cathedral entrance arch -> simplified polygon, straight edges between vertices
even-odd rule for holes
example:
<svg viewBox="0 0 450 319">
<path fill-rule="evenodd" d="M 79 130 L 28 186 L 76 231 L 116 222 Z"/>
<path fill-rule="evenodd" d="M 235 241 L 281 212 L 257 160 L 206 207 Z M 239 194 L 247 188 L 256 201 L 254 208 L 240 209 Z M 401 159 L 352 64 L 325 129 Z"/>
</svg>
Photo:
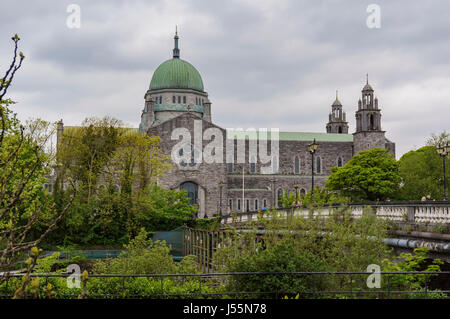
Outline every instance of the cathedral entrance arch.
<svg viewBox="0 0 450 319">
<path fill-rule="evenodd" d="M 198 205 L 198 217 L 203 218 L 205 214 L 205 192 L 204 188 L 200 186 L 196 183 L 192 181 L 187 181 L 180 184 L 180 190 L 184 189 L 185 190 L 187 191 L 187 197 L 190 199 L 189 204 L 192 205 Z"/>
</svg>

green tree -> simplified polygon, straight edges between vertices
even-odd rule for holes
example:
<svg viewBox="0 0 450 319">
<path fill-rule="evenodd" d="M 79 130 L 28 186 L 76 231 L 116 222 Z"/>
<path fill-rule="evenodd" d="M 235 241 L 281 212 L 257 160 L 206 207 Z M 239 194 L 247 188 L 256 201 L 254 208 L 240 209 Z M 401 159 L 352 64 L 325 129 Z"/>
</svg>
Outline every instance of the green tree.
<svg viewBox="0 0 450 319">
<path fill-rule="evenodd" d="M 411 151 L 403 155 L 399 161 L 399 173 L 402 179 L 402 183 L 399 194 L 399 199 L 406 200 L 419 200 L 423 197 L 429 195 L 432 199 L 443 200 L 443 161 L 436 151 L 436 146 L 425 146 L 415 151 Z M 446 171 L 450 172 L 450 160 L 446 160 Z"/>
<path fill-rule="evenodd" d="M 14 54 L 12 62 L 5 74 L 0 80 L 0 270 L 8 269 L 18 256 L 41 242 L 56 225 L 64 215 L 71 204 L 71 199 L 58 210 L 53 204 L 51 197 L 42 186 L 49 181 L 47 176 L 50 172 L 51 156 L 46 151 L 46 147 L 49 137 L 49 123 L 38 120 L 29 123 L 25 126 L 21 124 L 14 113 L 8 107 L 15 103 L 10 99 L 5 97 L 17 70 L 21 67 L 24 57 L 23 52 L 17 53 L 19 37 L 15 35 L 12 39 L 14 43 Z"/>
<path fill-rule="evenodd" d="M 337 191 L 341 194 L 349 197 L 353 200 L 366 200 L 373 201 L 384 200 L 396 196 L 400 182 L 400 176 L 398 172 L 398 164 L 394 157 L 387 153 L 386 149 L 375 148 L 370 150 L 362 151 L 348 162 L 342 167 L 334 167 L 330 169 L 332 173 L 326 182 L 326 187 L 328 190 Z"/>
</svg>

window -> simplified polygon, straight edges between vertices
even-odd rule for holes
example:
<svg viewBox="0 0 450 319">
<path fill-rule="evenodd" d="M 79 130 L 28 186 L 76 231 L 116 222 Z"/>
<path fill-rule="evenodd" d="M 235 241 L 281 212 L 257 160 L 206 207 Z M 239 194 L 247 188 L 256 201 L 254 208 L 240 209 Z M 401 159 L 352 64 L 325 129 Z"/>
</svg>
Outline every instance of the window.
<svg viewBox="0 0 450 319">
<path fill-rule="evenodd" d="M 247 199 L 246 202 L 246 211 L 248 212 L 250 210 L 249 199 Z"/>
<path fill-rule="evenodd" d="M 299 156 L 295 156 L 294 161 L 294 172 L 295 174 L 299 174 L 300 172 L 300 161 Z"/>
<path fill-rule="evenodd" d="M 186 96 L 183 96 L 183 103 L 186 104 Z"/>
<path fill-rule="evenodd" d="M 241 201 L 239 198 L 237 201 L 237 210 L 240 211 L 241 209 Z"/>
<path fill-rule="evenodd" d="M 263 207 L 267 207 L 267 201 L 265 198 L 263 201 Z"/>
<path fill-rule="evenodd" d="M 198 98 L 196 96 L 195 102 L 196 100 L 195 104 L 198 105 Z"/>
<path fill-rule="evenodd" d="M 173 103 L 176 103 L 176 98 L 177 97 L 173 96 Z"/>
<path fill-rule="evenodd" d="M 322 158 L 318 157 L 316 159 L 316 171 L 319 175 L 321 172 L 321 159 Z"/>
<path fill-rule="evenodd" d="M 341 134 L 342 134 L 342 128 L 340 125 L 338 128 L 338 133 Z"/>
<path fill-rule="evenodd" d="M 256 172 L 256 157 L 254 156 L 252 156 L 250 162 L 250 173 L 253 174 Z"/>
<path fill-rule="evenodd" d="M 181 101 L 181 96 L 178 96 L 178 102 L 180 105 Z"/>
<path fill-rule="evenodd" d="M 273 174 L 278 173 L 278 158 L 277 156 L 273 156 L 272 159 L 272 172 Z"/>
<path fill-rule="evenodd" d="M 227 162 L 227 171 L 228 173 L 232 173 L 233 171 L 233 159 L 230 155 L 230 157 L 228 157 Z"/>
<path fill-rule="evenodd" d="M 338 160 L 337 165 L 338 167 L 342 167 L 343 165 L 343 161 L 341 157 L 339 157 Z"/>
<path fill-rule="evenodd" d="M 233 201 L 234 200 L 230 199 L 229 200 L 228 206 L 231 211 L 232 209 L 232 205 Z"/>
<path fill-rule="evenodd" d="M 283 192 L 282 188 L 279 188 L 277 192 L 278 207 L 280 207 L 281 209 L 282 205 L 282 198 Z"/>
<path fill-rule="evenodd" d="M 258 204 L 258 199 L 255 199 L 254 204 L 254 210 L 257 211 L 259 209 Z"/>
</svg>

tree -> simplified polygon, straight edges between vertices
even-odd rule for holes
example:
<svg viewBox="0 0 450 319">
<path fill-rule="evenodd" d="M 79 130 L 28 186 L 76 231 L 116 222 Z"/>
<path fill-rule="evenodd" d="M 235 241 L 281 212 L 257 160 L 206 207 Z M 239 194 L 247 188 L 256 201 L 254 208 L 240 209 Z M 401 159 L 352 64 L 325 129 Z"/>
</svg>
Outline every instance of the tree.
<svg viewBox="0 0 450 319">
<path fill-rule="evenodd" d="M 375 148 L 370 150 L 362 151 L 348 162 L 342 167 L 334 167 L 330 169 L 332 173 L 326 182 L 326 188 L 330 190 L 337 191 L 344 196 L 348 196 L 353 200 L 367 200 L 372 201 L 385 200 L 396 195 L 399 188 L 400 178 L 398 171 L 398 164 L 394 157 L 387 153 L 387 149 Z"/>
<path fill-rule="evenodd" d="M 46 152 L 46 146 L 50 136 L 49 123 L 38 120 L 30 123 L 26 126 L 21 125 L 15 114 L 9 109 L 9 105 L 14 104 L 12 100 L 5 97 L 17 70 L 21 67 L 24 57 L 23 52 L 17 53 L 19 37 L 15 35 L 12 39 L 14 43 L 14 55 L 10 66 L 0 81 L 0 197 L 0 269 L 8 269 L 18 256 L 41 242 L 62 218 L 72 203 L 73 197 L 65 204 L 61 210 L 57 210 L 53 204 L 51 197 L 43 188 L 43 184 L 48 182 L 47 176 L 50 171 L 51 155 Z M 37 224 L 42 228 L 37 231 Z"/>
<path fill-rule="evenodd" d="M 450 141 L 450 133 L 444 131 L 438 134 L 432 134 L 430 138 L 427 139 L 427 145 L 430 146 L 439 147 L 437 146 L 443 145 Z"/>
<path fill-rule="evenodd" d="M 432 199 L 443 200 L 443 169 L 442 158 L 437 154 L 435 146 L 425 146 L 415 151 L 411 151 L 403 155 L 399 161 L 399 173 L 402 179 L 402 183 L 399 194 L 399 198 L 405 200 L 419 200 L 425 196 L 430 195 Z M 450 170 L 450 161 L 446 161 L 446 169 L 448 173 Z"/>
</svg>

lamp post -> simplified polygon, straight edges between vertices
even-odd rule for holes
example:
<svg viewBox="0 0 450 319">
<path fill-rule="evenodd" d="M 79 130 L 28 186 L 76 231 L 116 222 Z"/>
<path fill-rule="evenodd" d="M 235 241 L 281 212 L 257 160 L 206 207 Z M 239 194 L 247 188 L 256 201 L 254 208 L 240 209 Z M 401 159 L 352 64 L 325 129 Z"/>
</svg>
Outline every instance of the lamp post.
<svg viewBox="0 0 450 319">
<path fill-rule="evenodd" d="M 219 214 L 221 218 L 222 216 L 222 192 L 224 184 L 225 183 L 221 182 L 218 184 L 219 188 L 219 194 L 220 192 L 219 196 L 220 200 L 219 205 Z"/>
<path fill-rule="evenodd" d="M 311 202 L 313 202 L 314 190 L 314 155 L 318 147 L 318 145 L 314 138 L 313 143 L 312 143 L 308 145 L 308 150 L 311 154 L 312 158 L 312 180 L 311 197 Z"/>
<path fill-rule="evenodd" d="M 437 149 L 438 154 L 443 158 L 443 169 L 444 187 L 444 200 L 448 200 L 447 192 L 446 173 L 446 168 L 445 161 L 446 157 L 450 152 L 450 146 L 447 141 L 446 145 L 438 146 Z"/>
</svg>

